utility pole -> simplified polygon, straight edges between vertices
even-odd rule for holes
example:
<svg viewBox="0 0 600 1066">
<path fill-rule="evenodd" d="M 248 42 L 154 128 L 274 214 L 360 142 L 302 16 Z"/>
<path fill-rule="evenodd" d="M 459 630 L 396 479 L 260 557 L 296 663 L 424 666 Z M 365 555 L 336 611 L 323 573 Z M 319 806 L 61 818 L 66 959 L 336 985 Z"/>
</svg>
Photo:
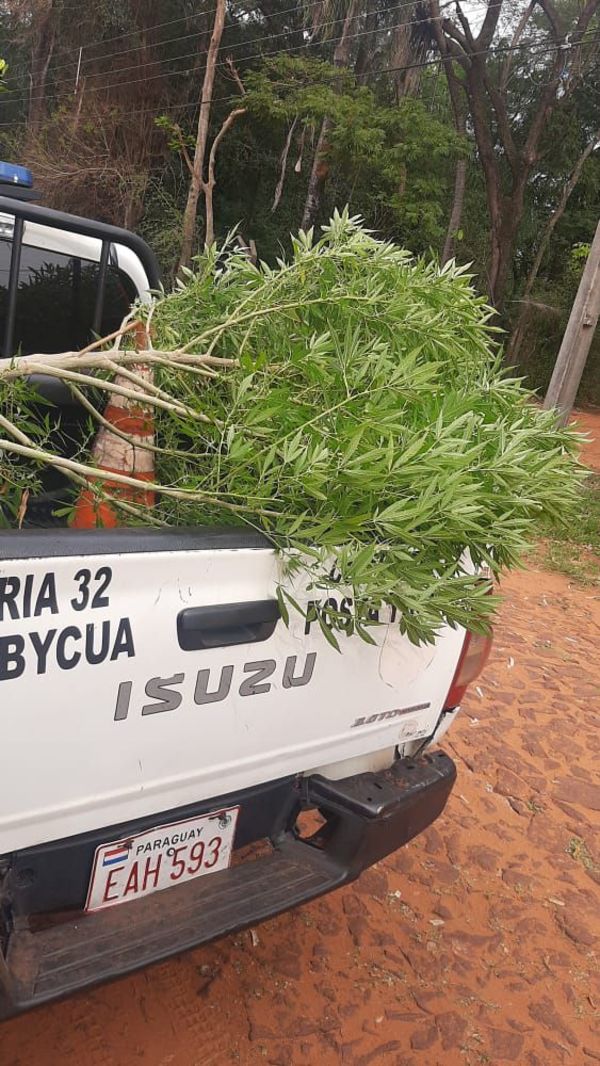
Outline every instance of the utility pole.
<svg viewBox="0 0 600 1066">
<path fill-rule="evenodd" d="M 600 312 L 600 223 L 599 221 L 556 362 L 544 403 L 545 409 L 556 408 L 559 414 L 559 421 L 562 426 L 566 424 L 574 404 Z"/>
</svg>

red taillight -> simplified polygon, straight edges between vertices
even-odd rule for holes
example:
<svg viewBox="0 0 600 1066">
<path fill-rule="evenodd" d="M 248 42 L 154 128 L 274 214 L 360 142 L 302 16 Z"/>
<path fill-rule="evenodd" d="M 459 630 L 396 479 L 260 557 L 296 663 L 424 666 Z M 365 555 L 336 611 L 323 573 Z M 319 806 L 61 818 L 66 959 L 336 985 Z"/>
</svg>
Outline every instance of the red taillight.
<svg viewBox="0 0 600 1066">
<path fill-rule="evenodd" d="M 493 640 L 491 635 L 483 635 L 467 632 L 456 671 L 445 702 L 445 709 L 457 707 L 461 702 L 467 688 L 480 674 L 485 666 L 490 654 Z"/>
</svg>

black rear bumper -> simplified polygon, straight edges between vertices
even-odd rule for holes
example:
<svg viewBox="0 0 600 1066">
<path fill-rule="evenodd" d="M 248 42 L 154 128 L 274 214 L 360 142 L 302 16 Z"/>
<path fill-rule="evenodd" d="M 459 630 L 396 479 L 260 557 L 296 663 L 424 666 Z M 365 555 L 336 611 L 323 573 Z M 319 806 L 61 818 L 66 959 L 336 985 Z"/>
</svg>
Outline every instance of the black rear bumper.
<svg viewBox="0 0 600 1066">
<path fill-rule="evenodd" d="M 326 822 L 310 840 L 300 839 L 292 829 L 279 833 L 269 854 L 124 905 L 87 915 L 81 913 L 67 922 L 33 931 L 28 916 L 15 917 L 5 952 L 0 957 L 0 1017 L 5 1017 L 80 989 L 129 972 L 262 921 L 352 881 L 365 869 L 418 835 L 441 814 L 456 778 L 454 763 L 445 753 L 437 752 L 412 761 L 398 761 L 390 770 L 333 781 L 315 775 L 303 781 L 305 807 L 318 808 Z"/>
</svg>

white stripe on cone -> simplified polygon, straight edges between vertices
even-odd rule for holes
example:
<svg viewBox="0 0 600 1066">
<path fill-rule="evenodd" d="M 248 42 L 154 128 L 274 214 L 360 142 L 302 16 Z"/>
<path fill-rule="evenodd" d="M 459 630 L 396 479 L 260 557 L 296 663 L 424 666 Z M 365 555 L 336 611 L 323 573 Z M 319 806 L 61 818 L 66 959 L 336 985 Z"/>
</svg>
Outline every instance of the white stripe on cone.
<svg viewBox="0 0 600 1066">
<path fill-rule="evenodd" d="M 154 473 L 154 460 L 152 451 L 142 446 L 152 440 L 152 435 L 144 436 L 131 435 L 130 440 L 126 440 L 103 428 L 98 434 L 94 445 L 93 454 L 97 466 L 126 473 Z"/>
</svg>

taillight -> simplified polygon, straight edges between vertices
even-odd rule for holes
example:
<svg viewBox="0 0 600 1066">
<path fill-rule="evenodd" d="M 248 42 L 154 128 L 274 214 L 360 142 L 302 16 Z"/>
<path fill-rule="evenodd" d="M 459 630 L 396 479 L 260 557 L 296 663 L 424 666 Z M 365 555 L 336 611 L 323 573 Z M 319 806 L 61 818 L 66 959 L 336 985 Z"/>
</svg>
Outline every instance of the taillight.
<svg viewBox="0 0 600 1066">
<path fill-rule="evenodd" d="M 461 703 L 467 688 L 480 674 L 484 668 L 491 652 L 493 639 L 491 635 L 483 635 L 467 632 L 456 671 L 445 702 L 444 709 L 455 708 Z"/>
</svg>

